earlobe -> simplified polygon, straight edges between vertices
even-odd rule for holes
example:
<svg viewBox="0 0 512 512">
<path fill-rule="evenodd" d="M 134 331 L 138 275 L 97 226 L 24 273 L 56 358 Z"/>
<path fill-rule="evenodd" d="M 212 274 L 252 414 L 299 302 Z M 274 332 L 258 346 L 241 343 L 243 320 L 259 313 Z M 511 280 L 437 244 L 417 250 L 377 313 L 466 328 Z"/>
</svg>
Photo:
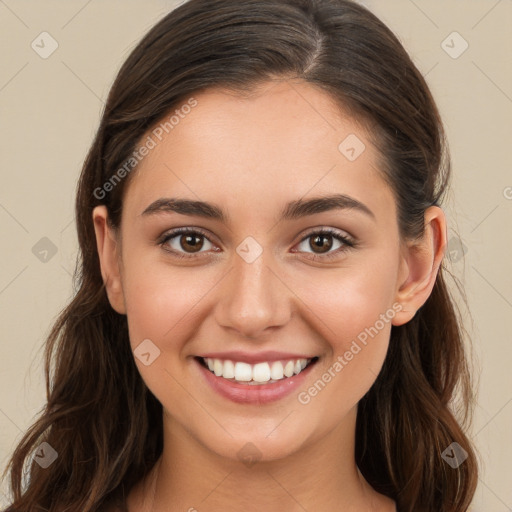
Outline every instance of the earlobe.
<svg viewBox="0 0 512 512">
<path fill-rule="evenodd" d="M 96 236 L 96 241 L 102 277 L 104 282 L 110 304 L 115 311 L 121 314 L 126 314 L 126 309 L 123 292 L 119 264 L 119 246 L 116 234 L 107 223 L 108 213 L 106 206 L 102 205 L 94 208 L 92 217 Z"/>
<path fill-rule="evenodd" d="M 403 325 L 412 319 L 431 294 L 445 253 L 447 241 L 445 214 L 440 207 L 432 206 L 425 211 L 425 228 L 423 237 L 419 240 L 412 241 L 404 249 L 401 264 L 401 272 L 399 276 L 395 301 L 401 305 L 401 311 L 396 314 L 392 322 L 396 326 Z"/>
</svg>

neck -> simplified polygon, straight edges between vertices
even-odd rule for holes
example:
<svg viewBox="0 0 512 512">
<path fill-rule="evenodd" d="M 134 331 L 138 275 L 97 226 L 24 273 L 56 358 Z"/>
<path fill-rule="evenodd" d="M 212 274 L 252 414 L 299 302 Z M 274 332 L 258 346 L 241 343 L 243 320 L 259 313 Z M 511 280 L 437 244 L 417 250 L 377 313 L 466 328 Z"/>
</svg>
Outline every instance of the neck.
<svg viewBox="0 0 512 512">
<path fill-rule="evenodd" d="M 128 501 L 129 509 L 146 512 L 211 511 L 237 512 L 241 510 L 264 510 L 268 512 L 318 510 L 333 512 L 343 510 L 374 511 L 392 511 L 391 501 L 376 493 L 363 478 L 356 465 L 354 455 L 356 408 L 335 429 L 317 440 L 308 440 L 300 451 L 278 460 L 258 460 L 252 463 L 220 456 L 203 445 L 179 424 L 166 417 L 164 423 L 164 449 L 161 457 L 146 481 L 131 494 Z"/>
</svg>

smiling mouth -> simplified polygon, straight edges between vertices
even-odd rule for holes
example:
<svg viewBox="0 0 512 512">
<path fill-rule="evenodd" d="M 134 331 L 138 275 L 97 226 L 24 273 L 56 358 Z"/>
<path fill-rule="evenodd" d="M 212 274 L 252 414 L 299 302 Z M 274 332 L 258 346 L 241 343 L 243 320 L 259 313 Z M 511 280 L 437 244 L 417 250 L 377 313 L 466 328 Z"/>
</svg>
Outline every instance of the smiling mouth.
<svg viewBox="0 0 512 512">
<path fill-rule="evenodd" d="M 198 357 L 194 358 L 205 368 L 217 376 L 229 381 L 241 384 L 252 385 L 259 385 L 270 384 L 285 380 L 300 373 L 306 368 L 315 364 L 320 359 L 316 356 L 308 359 L 293 359 L 263 362 L 253 364 L 237 361 Z"/>
</svg>

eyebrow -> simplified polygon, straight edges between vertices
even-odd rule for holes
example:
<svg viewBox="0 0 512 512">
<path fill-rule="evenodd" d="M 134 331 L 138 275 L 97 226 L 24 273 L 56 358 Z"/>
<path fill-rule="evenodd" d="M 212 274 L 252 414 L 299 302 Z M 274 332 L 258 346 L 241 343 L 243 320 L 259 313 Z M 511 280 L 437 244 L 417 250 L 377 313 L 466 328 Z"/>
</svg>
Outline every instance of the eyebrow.
<svg viewBox="0 0 512 512">
<path fill-rule="evenodd" d="M 319 213 L 335 210 L 355 210 L 365 214 L 375 220 L 375 215 L 366 205 L 352 197 L 342 194 L 337 194 L 326 196 L 318 197 L 305 200 L 301 199 L 289 202 L 282 211 L 280 216 L 280 220 L 292 220 Z M 216 220 L 226 223 L 230 217 L 217 205 L 212 203 L 201 201 L 177 198 L 160 198 L 149 205 L 140 215 L 147 216 L 168 212 L 186 215 L 193 215 Z"/>
</svg>

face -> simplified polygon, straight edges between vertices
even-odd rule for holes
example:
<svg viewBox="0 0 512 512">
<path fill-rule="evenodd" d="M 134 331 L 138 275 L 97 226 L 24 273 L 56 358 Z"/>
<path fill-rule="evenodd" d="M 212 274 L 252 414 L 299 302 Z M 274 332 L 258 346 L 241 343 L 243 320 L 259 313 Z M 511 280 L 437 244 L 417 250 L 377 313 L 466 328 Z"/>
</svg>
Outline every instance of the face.
<svg viewBox="0 0 512 512">
<path fill-rule="evenodd" d="M 354 120 L 342 114 L 327 94 L 303 82 L 269 82 L 248 99 L 214 89 L 193 96 L 198 103 L 166 132 L 147 132 L 156 143 L 142 160 L 125 193 L 118 250 L 121 293 L 118 301 L 113 292 L 108 296 L 116 310 L 127 314 L 132 350 L 141 376 L 164 409 L 164 428 L 184 429 L 202 446 L 218 454 L 235 459 L 254 449 L 264 461 L 285 457 L 324 438 L 354 417 L 357 404 L 374 382 L 386 356 L 392 324 L 404 323 L 398 293 L 408 274 L 398 229 L 393 193 L 380 174 L 377 153 L 364 129 Z M 337 200 L 316 203 L 317 207 L 307 207 L 308 202 L 337 195 Z M 178 208 L 170 199 L 198 202 Z M 298 375 L 285 376 L 301 368 L 300 358 L 309 363 Z M 270 373 L 271 382 L 244 384 L 244 377 L 266 382 Z M 203 366 L 208 355 L 213 372 Z M 201 201 L 214 207 L 197 206 Z"/>
</svg>

